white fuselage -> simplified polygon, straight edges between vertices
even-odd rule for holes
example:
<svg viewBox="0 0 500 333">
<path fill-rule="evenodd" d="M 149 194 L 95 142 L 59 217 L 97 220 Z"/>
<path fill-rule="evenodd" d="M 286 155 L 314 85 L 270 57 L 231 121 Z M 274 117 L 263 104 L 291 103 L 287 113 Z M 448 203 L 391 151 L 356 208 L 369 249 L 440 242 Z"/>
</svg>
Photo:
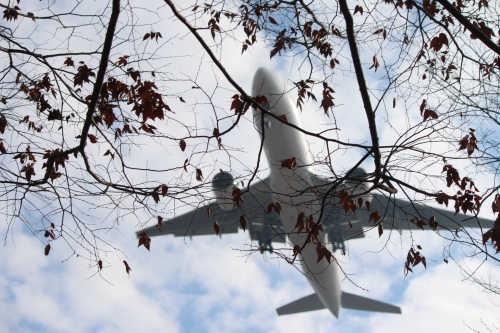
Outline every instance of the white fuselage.
<svg viewBox="0 0 500 333">
<path fill-rule="evenodd" d="M 294 230 L 299 212 L 304 212 L 306 216 L 313 215 L 315 223 L 319 217 L 317 210 L 318 204 L 314 193 L 309 189 L 313 187 L 309 166 L 313 163 L 303 133 L 271 117 L 264 116 L 264 126 L 262 126 L 260 110 L 254 110 L 254 119 L 255 125 L 264 138 L 264 150 L 270 166 L 271 187 L 274 199 L 281 204 L 282 210 L 280 217 L 289 240 L 294 245 L 304 246 L 306 238 L 306 233 L 297 234 L 297 230 Z M 301 263 L 303 272 L 324 305 L 338 318 L 341 305 L 341 272 L 339 266 L 333 260 L 330 265 L 327 260 L 323 259 L 317 264 L 316 244 L 307 244 L 301 254 Z M 263 68 L 259 68 L 255 74 L 252 89 L 253 96 L 266 96 L 268 100 L 268 107 L 272 113 L 278 116 L 285 115 L 289 123 L 301 127 L 298 111 L 290 94 L 284 94 L 285 86 L 282 80 L 274 73 Z M 295 157 L 298 166 L 291 169 L 281 167 L 281 161 Z M 320 233 L 323 241 L 325 236 Z"/>
</svg>

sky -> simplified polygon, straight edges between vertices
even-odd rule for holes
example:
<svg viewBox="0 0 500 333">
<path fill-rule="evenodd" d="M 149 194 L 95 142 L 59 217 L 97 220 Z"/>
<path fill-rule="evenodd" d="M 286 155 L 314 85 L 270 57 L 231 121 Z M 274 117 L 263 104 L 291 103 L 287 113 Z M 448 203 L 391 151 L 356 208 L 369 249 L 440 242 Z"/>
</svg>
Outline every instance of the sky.
<svg viewBox="0 0 500 333">
<path fill-rule="evenodd" d="M 343 281 L 343 290 L 397 305 L 402 308 L 403 315 L 377 314 L 343 309 L 338 320 L 326 310 L 280 317 L 275 313 L 276 308 L 312 293 L 312 289 L 300 271 L 271 255 L 248 254 L 244 251 L 250 237 L 242 231 L 233 235 L 195 237 L 191 240 L 169 236 L 153 238 L 150 253 L 143 247 L 138 248 L 135 236 L 137 224 L 121 223 L 119 231 L 111 230 L 107 235 L 108 239 L 125 253 L 109 253 L 101 275 L 97 274 L 95 263 L 73 256 L 63 243 L 54 243 L 49 257 L 43 255 L 43 245 L 19 222 L 8 235 L 6 225 L 0 225 L 0 234 L 7 235 L 0 259 L 0 332 L 142 332 L 151 331 L 186 332 L 405 332 L 440 331 L 471 332 L 471 328 L 481 332 L 500 327 L 499 298 L 488 297 L 478 286 L 465 280 L 457 265 L 452 260 L 447 265 L 443 260 L 444 242 L 439 235 L 429 230 L 412 235 L 422 248 L 427 259 L 427 270 L 419 264 L 406 278 L 403 273 L 403 266 L 410 241 L 408 233 L 392 233 L 390 238 L 379 238 L 376 229 L 368 232 L 366 237 L 348 242 L 348 255 L 340 259 L 350 277 L 360 288 L 347 281 Z M 247 91 L 251 91 L 251 79 L 256 68 L 263 66 L 275 70 L 289 84 L 299 77 L 295 68 L 297 59 L 285 58 L 269 59 L 269 50 L 254 48 L 240 57 L 241 45 L 228 43 L 221 56 L 228 60 L 225 67 Z M 344 77 L 335 88 L 340 107 L 336 118 L 343 133 L 347 133 L 357 140 L 368 139 L 365 127 L 359 125 L 363 112 L 356 84 Z M 208 63 L 200 50 L 193 47 L 182 28 L 168 21 L 169 34 L 182 37 L 182 42 L 176 41 L 177 50 L 192 47 L 190 57 L 176 60 L 175 66 L 182 69 L 177 75 L 194 75 L 200 62 Z M 226 140 L 246 149 L 240 164 L 251 163 L 257 150 L 258 136 L 251 124 L 247 122 Z M 301 115 L 305 129 L 331 126 L 333 120 L 309 105 Z M 499 276 L 500 270 L 494 266 L 489 272 L 478 258 L 461 261 L 473 269 L 478 268 L 479 276 Z M 335 167 L 347 169 L 360 152 L 340 152 Z M 378 117 L 381 141 L 390 142 L 394 136 L 383 117 Z M 200 85 L 211 86 L 213 78 L 206 69 L 199 81 Z M 132 270 L 129 276 L 117 258 L 126 259 Z M 455 245 L 451 250 L 454 257 L 460 259 L 462 249 Z M 405 122 L 401 113 L 391 116 L 394 123 Z M 311 140 L 312 151 L 321 151 L 321 144 Z M 200 121 L 209 126 L 211 119 L 199 113 Z M 142 152 L 145 157 L 157 153 L 145 147 Z M 376 82 L 377 77 L 367 76 L 370 84 Z M 245 134 L 245 141 L 240 143 L 241 133 Z M 182 156 L 169 163 L 178 163 Z M 484 217 L 493 218 L 486 211 Z M 169 13 L 164 7 L 159 12 Z"/>
</svg>

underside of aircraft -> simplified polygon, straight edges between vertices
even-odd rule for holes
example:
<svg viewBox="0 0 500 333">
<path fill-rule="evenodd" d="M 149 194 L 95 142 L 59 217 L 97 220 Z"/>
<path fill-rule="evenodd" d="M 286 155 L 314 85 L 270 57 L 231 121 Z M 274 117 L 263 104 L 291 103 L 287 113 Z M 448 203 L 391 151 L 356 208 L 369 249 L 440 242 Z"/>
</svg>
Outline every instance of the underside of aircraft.
<svg viewBox="0 0 500 333">
<path fill-rule="evenodd" d="M 173 235 L 177 237 L 188 237 L 204 235 L 214 235 L 214 222 L 219 225 L 219 235 L 239 232 L 241 216 L 248 222 L 246 226 L 251 239 L 261 252 L 273 250 L 272 243 L 285 243 L 293 247 L 297 245 L 303 247 L 299 260 L 302 270 L 315 292 L 310 295 L 278 308 L 277 313 L 281 315 L 324 309 L 329 309 L 335 317 L 339 316 L 340 308 L 400 314 L 400 307 L 341 291 L 342 273 L 335 262 L 317 261 L 316 245 L 307 243 L 307 233 L 295 230 L 298 214 L 314 217 L 315 222 L 320 221 L 323 231 L 320 235 L 321 241 L 333 255 L 339 250 L 345 252 L 345 242 L 364 238 L 366 229 L 374 226 L 368 224 L 372 212 L 378 211 L 383 229 L 400 231 L 407 230 L 417 231 L 425 227 L 411 222 L 416 219 L 437 221 L 440 229 L 457 230 L 464 228 L 491 228 L 494 221 L 459 214 L 443 209 L 433 208 L 418 202 L 399 199 L 384 192 L 367 192 L 373 175 L 358 167 L 351 169 L 341 178 L 316 176 L 309 168 L 312 164 L 302 133 L 259 110 L 254 110 L 254 121 L 256 129 L 264 139 L 264 150 L 270 165 L 270 175 L 264 179 L 256 179 L 242 188 L 237 187 L 234 177 L 228 172 L 222 172 L 214 176 L 212 184 L 215 200 L 202 207 L 164 222 L 161 230 L 153 226 L 145 230 L 148 237 L 164 235 Z M 300 117 L 290 96 L 283 95 L 284 84 L 273 72 L 260 68 L 255 75 L 252 95 L 267 97 L 266 110 L 275 115 L 286 114 L 289 123 L 300 127 Z M 340 195 L 343 190 L 356 199 L 361 198 L 364 205 L 346 214 L 340 202 Z M 293 168 L 283 167 L 283 162 L 292 159 L 297 165 Z M 267 209 L 278 203 L 281 209 Z"/>
</svg>

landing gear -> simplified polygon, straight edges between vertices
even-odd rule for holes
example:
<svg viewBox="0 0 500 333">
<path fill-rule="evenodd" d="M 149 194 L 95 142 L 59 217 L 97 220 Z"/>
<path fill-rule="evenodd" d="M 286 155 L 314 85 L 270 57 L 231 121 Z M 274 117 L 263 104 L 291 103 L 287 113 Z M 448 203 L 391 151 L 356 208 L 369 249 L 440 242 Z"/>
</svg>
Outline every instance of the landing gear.
<svg viewBox="0 0 500 333">
<path fill-rule="evenodd" d="M 274 250 L 271 244 L 264 244 L 259 247 L 261 254 L 265 254 L 263 253 L 267 251 L 272 254 L 274 251 Z"/>
</svg>

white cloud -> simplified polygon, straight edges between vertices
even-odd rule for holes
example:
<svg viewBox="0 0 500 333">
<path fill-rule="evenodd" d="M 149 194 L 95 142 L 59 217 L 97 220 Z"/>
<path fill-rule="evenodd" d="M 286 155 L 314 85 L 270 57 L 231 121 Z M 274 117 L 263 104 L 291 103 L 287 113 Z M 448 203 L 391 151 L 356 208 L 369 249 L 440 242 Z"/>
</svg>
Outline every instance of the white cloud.
<svg viewBox="0 0 500 333">
<path fill-rule="evenodd" d="M 345 310 L 338 321 L 327 310 L 281 317 L 276 315 L 275 308 L 309 294 L 312 290 L 303 276 L 293 267 L 278 259 L 264 259 L 258 253 L 246 258 L 245 253 L 231 248 L 245 249 L 246 234 L 223 236 L 221 241 L 214 236 L 196 238 L 191 241 L 173 237 L 153 238 L 151 254 L 142 247 L 137 250 L 133 223 L 120 225 L 123 237 L 110 233 L 110 241 L 125 251 L 132 270 L 129 278 L 120 262 L 125 258 L 110 252 L 107 257 L 113 266 L 105 267 L 102 274 L 112 285 L 94 275 L 97 268 L 79 257 L 60 263 L 70 255 L 62 244 L 53 243 L 53 249 L 48 257 L 43 256 L 43 245 L 17 228 L 14 232 L 14 242 L 8 240 L 0 258 L 0 332 L 137 332 L 157 331 L 182 332 L 330 332 L 334 331 L 357 332 L 405 332 L 444 331 L 469 332 L 464 322 L 478 329 L 480 318 L 490 324 L 499 310 L 475 286 L 461 281 L 460 273 L 454 265 L 442 263 L 440 239 L 428 231 L 414 235 L 429 258 L 434 258 L 436 262 L 429 261 L 427 271 L 419 264 L 414 273 L 404 280 L 402 266 L 410 241 L 405 233 L 401 239 L 395 234 L 385 250 L 385 240 L 377 237 L 374 230 L 365 239 L 350 242 L 350 257 L 342 258 L 354 281 L 370 292 L 364 292 L 346 281 L 344 290 L 396 304 L 403 308 L 403 315 L 370 314 Z M 254 71 L 259 66 L 278 68 L 287 80 L 296 81 L 299 73 L 289 71 L 290 61 L 269 60 L 268 50 L 254 48 L 240 57 L 240 45 L 231 43 L 224 50 L 224 58 L 237 60 L 227 62 L 227 69 L 248 92 Z M 364 119 L 364 113 L 355 83 L 343 79 L 336 88 L 336 103 L 345 105 L 334 111 L 341 129 L 339 136 L 353 141 L 367 139 L 366 125 L 360 126 L 359 119 Z M 258 136 L 248 119 L 238 130 L 223 139 L 244 150 L 234 168 L 239 171 L 255 162 Z M 326 118 L 320 110 L 308 105 L 301 115 L 306 129 L 327 128 L 318 124 L 332 124 L 332 118 Z M 200 57 L 199 50 L 191 50 L 196 57 L 177 59 L 175 65 L 194 77 Z M 347 168 L 358 152 L 338 152 L 335 168 Z M 183 157 L 173 157 L 165 155 L 154 162 L 170 165 L 182 164 Z M 199 85 L 210 88 L 213 82 L 210 69 L 204 68 Z M 200 121 L 208 128 L 212 126 L 210 117 L 197 110 Z M 159 152 L 145 145 L 140 156 L 147 158 Z M 312 139 L 314 154 L 323 147 Z M 382 133 L 386 134 L 383 119 L 379 119 Z M 218 104 L 230 106 L 229 99 Z M 232 94 L 220 93 L 222 99 Z M 240 140 L 243 132 L 246 140 Z M 6 234 L 3 226 L 0 234 Z M 189 45 L 187 37 L 184 45 Z"/>
</svg>

